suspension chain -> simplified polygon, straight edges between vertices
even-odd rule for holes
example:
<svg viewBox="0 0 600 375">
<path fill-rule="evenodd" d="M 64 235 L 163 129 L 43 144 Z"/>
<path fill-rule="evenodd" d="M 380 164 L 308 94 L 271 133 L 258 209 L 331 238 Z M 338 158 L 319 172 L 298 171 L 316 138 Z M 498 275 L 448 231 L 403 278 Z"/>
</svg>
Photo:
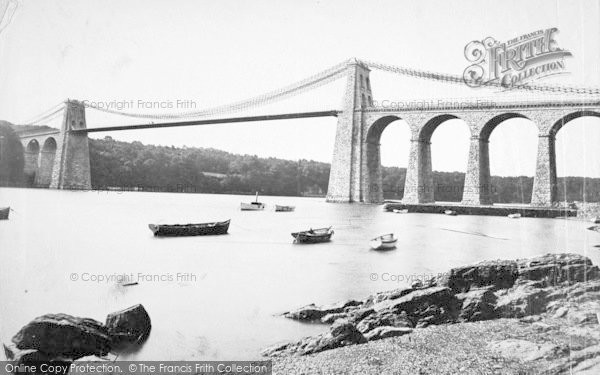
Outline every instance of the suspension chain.
<svg viewBox="0 0 600 375">
<path fill-rule="evenodd" d="M 346 61 L 298 82 L 282 88 L 257 96 L 253 98 L 236 102 L 199 111 L 157 114 L 137 113 L 127 112 L 93 106 L 88 103 L 84 103 L 86 107 L 113 114 L 131 117 L 151 119 L 171 119 L 192 118 L 207 117 L 241 111 L 261 106 L 293 96 L 295 96 L 307 91 L 312 90 L 329 83 L 345 75 L 346 69 Z"/>
<path fill-rule="evenodd" d="M 424 79 L 432 80 L 454 84 L 464 84 L 468 83 L 474 85 L 478 83 L 473 80 L 467 80 L 462 76 L 433 72 L 396 66 L 370 61 L 363 61 L 363 63 L 372 68 L 401 75 Z M 596 95 L 600 94 L 600 88 L 579 87 L 569 86 L 547 85 L 538 85 L 522 84 L 509 87 L 504 86 L 501 82 L 493 81 L 482 84 L 482 87 L 486 87 L 521 90 L 574 94 L 581 94 Z"/>
</svg>

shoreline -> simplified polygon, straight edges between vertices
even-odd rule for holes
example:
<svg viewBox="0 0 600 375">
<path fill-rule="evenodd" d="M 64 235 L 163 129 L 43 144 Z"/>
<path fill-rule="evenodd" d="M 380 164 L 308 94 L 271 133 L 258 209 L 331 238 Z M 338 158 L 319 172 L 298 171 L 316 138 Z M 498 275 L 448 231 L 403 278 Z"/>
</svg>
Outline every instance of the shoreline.
<svg viewBox="0 0 600 375">
<path fill-rule="evenodd" d="M 325 306 L 308 305 L 283 314 L 286 318 L 329 325 L 329 331 L 294 342 L 276 345 L 264 350 L 262 355 L 273 360 L 275 374 L 359 373 L 364 374 L 417 374 L 421 373 L 460 374 L 552 374 L 569 373 L 594 374 L 600 372 L 600 271 L 586 256 L 565 253 L 545 255 L 527 259 L 486 261 L 473 265 L 455 268 L 424 285 L 417 283 L 410 287 L 378 293 L 360 301 L 351 300 Z"/>
</svg>

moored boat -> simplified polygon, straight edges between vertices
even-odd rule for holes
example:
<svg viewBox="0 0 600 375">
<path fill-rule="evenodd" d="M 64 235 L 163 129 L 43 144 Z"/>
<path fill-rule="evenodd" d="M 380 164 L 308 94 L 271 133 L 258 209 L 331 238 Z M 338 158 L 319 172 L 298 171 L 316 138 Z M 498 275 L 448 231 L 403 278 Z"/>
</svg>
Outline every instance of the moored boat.
<svg viewBox="0 0 600 375">
<path fill-rule="evenodd" d="M 595 231 L 600 233 L 600 226 L 592 226 L 587 228 L 589 230 Z"/>
<path fill-rule="evenodd" d="M 404 214 L 409 212 L 408 209 L 393 209 L 393 212 L 396 213 L 400 214 Z"/>
<path fill-rule="evenodd" d="M 9 217 L 10 207 L 2 207 L 4 208 L 0 208 L 0 220 L 7 220 Z"/>
<path fill-rule="evenodd" d="M 275 205 L 275 211 L 278 212 L 291 212 L 295 210 L 295 206 L 277 205 Z"/>
<path fill-rule="evenodd" d="M 510 214 L 506 217 L 511 218 L 520 218 L 523 216 L 519 213 L 513 213 L 511 214 Z"/>
<path fill-rule="evenodd" d="M 445 215 L 456 216 L 457 214 L 457 212 L 453 210 L 445 210 L 444 213 Z"/>
<path fill-rule="evenodd" d="M 331 238 L 334 233 L 331 227 L 327 227 L 329 228 L 310 229 L 306 231 L 295 232 L 290 234 L 295 238 L 295 243 L 317 243 L 330 241 Z"/>
<path fill-rule="evenodd" d="M 260 202 L 258 202 L 258 191 L 256 194 L 256 198 L 254 202 L 246 203 L 242 202 L 240 206 L 241 210 L 244 211 L 253 211 L 264 210 L 265 206 L 265 204 Z"/>
<path fill-rule="evenodd" d="M 397 238 L 395 238 L 393 232 L 388 234 L 382 235 L 372 239 L 370 242 L 370 245 L 373 250 L 387 250 L 392 249 L 396 247 Z"/>
<path fill-rule="evenodd" d="M 595 224 L 600 224 L 600 216 L 595 216 L 590 219 L 591 222 Z"/>
<path fill-rule="evenodd" d="M 227 221 L 193 224 L 176 224 L 172 225 L 154 224 L 149 224 L 148 226 L 155 236 L 188 236 L 211 235 L 216 235 L 227 234 L 230 222 L 230 220 L 225 220 Z"/>
</svg>

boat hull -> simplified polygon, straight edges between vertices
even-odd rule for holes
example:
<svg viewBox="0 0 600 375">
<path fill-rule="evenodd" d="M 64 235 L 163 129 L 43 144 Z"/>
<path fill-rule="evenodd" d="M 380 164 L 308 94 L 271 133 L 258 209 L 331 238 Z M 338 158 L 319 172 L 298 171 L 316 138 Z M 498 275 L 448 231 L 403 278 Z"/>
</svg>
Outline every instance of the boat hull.
<svg viewBox="0 0 600 375">
<path fill-rule="evenodd" d="M 389 241 L 390 242 L 385 242 L 378 240 L 372 240 L 370 244 L 372 249 L 375 250 L 390 250 L 396 248 L 396 244 L 397 240 Z"/>
<path fill-rule="evenodd" d="M 0 208 L 0 220 L 7 220 L 9 217 L 10 207 L 3 207 L 5 208 Z"/>
<path fill-rule="evenodd" d="M 315 243 L 330 242 L 331 238 L 334 233 L 334 231 L 329 228 L 325 228 L 323 229 L 312 230 L 293 233 L 291 234 L 294 238 L 296 243 L 314 244 Z"/>
<path fill-rule="evenodd" d="M 278 212 L 291 212 L 295 210 L 295 207 L 293 206 L 285 206 L 275 205 L 275 211 Z"/>
<path fill-rule="evenodd" d="M 149 224 L 149 228 L 153 232 L 154 236 L 164 236 L 168 237 L 189 236 L 218 235 L 227 234 L 230 222 L 230 220 L 220 222 L 205 223 L 197 224 L 189 224 L 181 225 L 177 224 L 173 225 L 161 225 Z"/>
<path fill-rule="evenodd" d="M 263 203 L 241 203 L 240 205 L 240 209 L 243 211 L 257 211 L 264 210 L 265 206 Z"/>
</svg>

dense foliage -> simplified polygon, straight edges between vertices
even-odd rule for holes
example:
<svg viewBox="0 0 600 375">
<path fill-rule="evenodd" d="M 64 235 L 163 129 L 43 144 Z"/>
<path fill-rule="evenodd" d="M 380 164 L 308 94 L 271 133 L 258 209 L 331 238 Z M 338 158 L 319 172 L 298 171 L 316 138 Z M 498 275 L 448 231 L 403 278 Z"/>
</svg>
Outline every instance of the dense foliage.
<svg viewBox="0 0 600 375">
<path fill-rule="evenodd" d="M 117 141 L 107 137 L 101 140 L 90 138 L 90 157 L 93 188 L 100 189 L 114 187 L 152 191 L 169 191 L 213 193 L 253 193 L 258 191 L 266 195 L 324 195 L 327 190 L 330 164 L 306 160 L 294 161 L 271 158 L 261 158 L 250 155 L 238 155 L 214 149 L 187 148 L 147 145 L 137 142 L 130 143 Z M 493 201 L 501 203 L 529 203 L 533 184 L 533 177 L 501 177 L 493 176 L 492 182 Z M 561 200 L 574 201 L 587 201 L 600 201 L 600 179 L 568 177 L 559 179 L 559 196 Z M 465 173 L 454 172 L 434 172 L 435 199 L 439 201 L 461 201 Z M 402 199 L 406 168 L 383 167 L 383 186 L 385 199 Z"/>
<path fill-rule="evenodd" d="M 23 173 L 24 165 L 24 157 L 23 148 L 20 139 L 13 129 L 11 124 L 5 121 L 0 121 L 0 186 L 17 186 L 22 184 L 24 177 Z"/>
</svg>

